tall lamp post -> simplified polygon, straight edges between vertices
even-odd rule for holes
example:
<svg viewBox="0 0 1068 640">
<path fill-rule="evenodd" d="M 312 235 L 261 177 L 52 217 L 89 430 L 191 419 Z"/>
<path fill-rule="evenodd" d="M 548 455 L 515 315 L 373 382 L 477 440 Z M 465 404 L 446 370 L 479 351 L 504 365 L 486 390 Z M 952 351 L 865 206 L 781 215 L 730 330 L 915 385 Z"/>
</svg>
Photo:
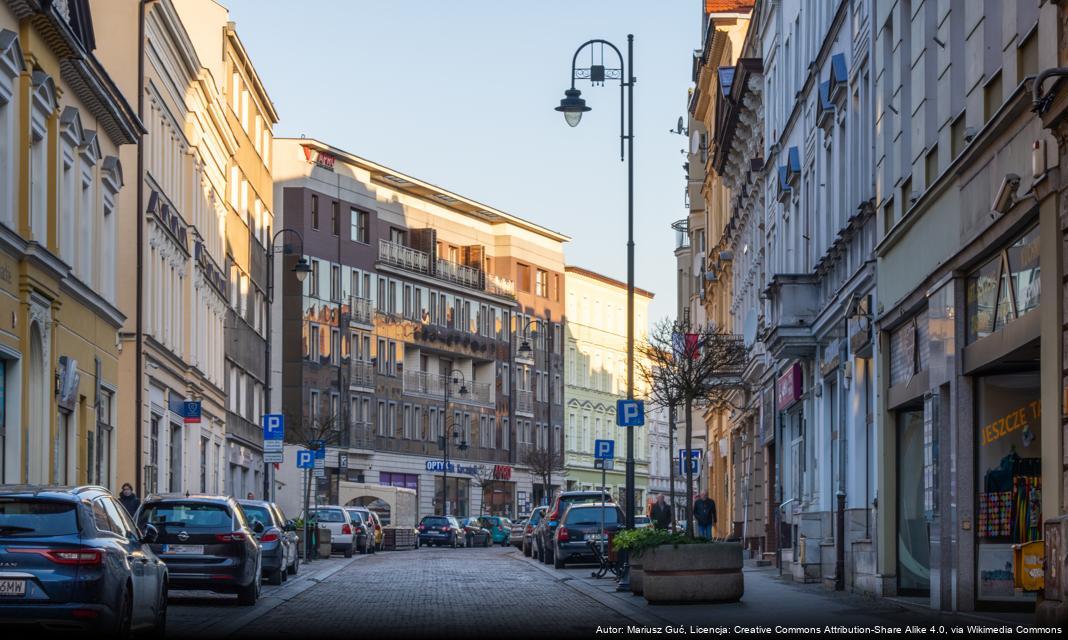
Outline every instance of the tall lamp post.
<svg viewBox="0 0 1068 640">
<path fill-rule="evenodd" d="M 545 349 L 545 364 L 548 376 L 548 391 L 547 395 L 548 405 L 548 485 L 545 489 L 544 499 L 546 504 L 551 504 L 552 498 L 552 479 L 554 459 L 553 454 L 554 448 L 555 428 L 553 422 L 553 386 L 552 369 L 553 337 L 550 324 L 541 318 L 533 318 L 528 320 L 522 330 L 522 334 L 526 337 L 531 326 L 540 327 L 546 332 Z M 533 350 L 529 340 L 524 337 L 523 341 L 517 350 L 517 354 L 526 358 L 533 357 Z"/>
<path fill-rule="evenodd" d="M 627 58 L 625 67 L 622 53 L 614 44 L 602 39 L 589 40 L 581 45 L 573 55 L 571 78 L 571 88 L 565 91 L 565 96 L 555 110 L 563 113 L 567 124 L 573 127 L 578 126 L 583 113 L 590 111 L 575 84 L 575 80 L 588 80 L 594 85 L 603 84 L 605 80 L 620 80 L 620 151 L 621 161 L 625 158 L 628 164 L 628 231 L 627 256 L 627 399 L 634 399 L 634 252 L 633 221 L 634 217 L 633 88 L 637 78 L 633 74 L 633 34 L 627 34 Z M 634 529 L 635 486 L 634 427 L 626 427 L 626 451 L 625 508 L 626 528 Z M 606 68 L 604 64 L 604 50 L 606 46 L 614 51 L 619 59 L 619 68 Z M 584 68 L 576 67 L 578 55 L 587 47 L 591 47 L 591 66 Z M 600 64 L 592 64 L 594 49 L 600 44 Z M 627 128 L 624 132 L 624 114 Z"/>
<path fill-rule="evenodd" d="M 451 431 L 447 426 L 449 411 L 449 393 L 454 374 L 459 377 L 460 385 L 458 392 L 462 398 L 467 395 L 466 380 L 462 372 L 453 368 L 446 377 L 444 388 L 444 397 L 445 415 L 442 421 L 446 427 L 443 432 L 441 445 L 444 451 L 444 455 L 442 471 L 443 479 L 443 515 L 449 515 L 448 494 L 447 484 L 449 460 L 449 443 L 451 439 L 458 439 L 458 448 L 462 451 L 468 448 L 467 442 L 461 436 L 454 421 Z M 457 499 L 459 492 L 457 488 Z"/>
<path fill-rule="evenodd" d="M 299 241 L 297 254 L 299 258 L 291 270 L 301 285 L 312 270 L 307 260 L 303 255 L 303 237 L 299 231 L 289 228 L 284 228 L 277 231 L 272 238 L 266 251 L 267 265 L 267 303 L 265 357 L 265 413 L 270 413 L 271 407 L 271 324 L 273 300 L 274 273 L 273 260 L 276 250 L 276 240 L 282 235 L 288 232 L 294 234 Z M 273 500 L 273 484 L 271 478 L 271 464 L 264 461 L 264 500 Z M 284 255 L 289 253 L 288 246 L 283 244 L 281 248 Z"/>
</svg>

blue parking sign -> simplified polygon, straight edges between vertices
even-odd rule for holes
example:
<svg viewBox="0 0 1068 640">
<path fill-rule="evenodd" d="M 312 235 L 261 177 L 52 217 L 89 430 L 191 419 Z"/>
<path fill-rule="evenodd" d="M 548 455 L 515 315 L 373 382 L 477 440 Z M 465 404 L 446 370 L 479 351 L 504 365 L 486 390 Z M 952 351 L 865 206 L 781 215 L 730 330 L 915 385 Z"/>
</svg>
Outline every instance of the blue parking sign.
<svg viewBox="0 0 1068 640">
<path fill-rule="evenodd" d="M 283 414 L 265 414 L 262 418 L 263 436 L 265 440 L 284 440 L 284 418 Z"/>
<path fill-rule="evenodd" d="M 594 459 L 614 459 L 614 440 L 605 440 L 599 439 L 595 441 Z"/>
<path fill-rule="evenodd" d="M 635 399 L 619 399 L 617 403 L 616 417 L 618 426 L 628 427 L 633 426 L 640 426 L 644 425 L 644 401 Z"/>
<path fill-rule="evenodd" d="M 297 452 L 296 463 L 297 461 L 297 467 L 301 469 L 310 469 L 314 467 L 314 452 L 306 449 L 302 449 Z"/>
</svg>

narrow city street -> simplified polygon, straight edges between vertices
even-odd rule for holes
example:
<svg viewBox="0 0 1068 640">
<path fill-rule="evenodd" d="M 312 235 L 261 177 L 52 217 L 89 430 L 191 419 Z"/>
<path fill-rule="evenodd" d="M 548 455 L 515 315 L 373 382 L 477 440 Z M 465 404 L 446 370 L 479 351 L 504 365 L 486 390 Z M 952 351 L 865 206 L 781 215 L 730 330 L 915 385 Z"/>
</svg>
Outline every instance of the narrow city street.
<svg viewBox="0 0 1068 640">
<path fill-rule="evenodd" d="M 179 638 L 358 637 L 363 629 L 377 637 L 440 637 L 490 631 L 497 635 L 560 637 L 592 637 L 598 629 L 682 627 L 690 635 L 694 628 L 779 626 L 812 628 L 826 625 L 873 627 L 937 626 L 1024 624 L 1029 620 L 1001 614 L 1001 618 L 939 614 L 893 601 L 839 593 L 782 579 L 773 568 L 747 568 L 745 597 L 738 603 L 707 605 L 651 606 L 641 597 L 615 591 L 614 580 L 590 578 L 591 565 L 574 565 L 559 571 L 525 557 L 513 548 L 490 547 L 469 549 L 431 548 L 343 559 L 338 556 L 303 567 L 301 575 L 280 587 L 264 586 L 263 596 L 255 608 L 241 608 L 231 596 L 177 593 L 171 597 L 168 637 Z"/>
</svg>

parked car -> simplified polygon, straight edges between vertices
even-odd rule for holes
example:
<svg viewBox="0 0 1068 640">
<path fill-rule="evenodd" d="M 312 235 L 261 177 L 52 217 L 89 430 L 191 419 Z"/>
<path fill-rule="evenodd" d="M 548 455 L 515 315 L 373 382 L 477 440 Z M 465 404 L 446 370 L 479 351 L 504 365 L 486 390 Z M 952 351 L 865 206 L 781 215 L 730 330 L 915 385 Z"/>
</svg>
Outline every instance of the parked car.
<svg viewBox="0 0 1068 640">
<path fill-rule="evenodd" d="M 526 524 L 530 514 L 525 514 L 518 517 L 513 521 L 509 537 L 509 543 L 513 546 L 521 549 L 523 545 L 523 533 L 526 528 Z"/>
<path fill-rule="evenodd" d="M 345 510 L 349 515 L 356 534 L 356 549 L 362 554 L 373 553 L 375 549 L 374 540 L 374 523 L 369 511 L 364 507 L 345 507 Z"/>
<path fill-rule="evenodd" d="M 383 548 L 384 532 L 380 517 L 375 511 L 368 510 L 374 524 L 374 550 L 381 551 Z"/>
<path fill-rule="evenodd" d="M 560 518 L 571 505 L 579 503 L 599 502 L 614 503 L 609 493 L 597 490 L 582 490 L 561 492 L 553 501 L 547 510 L 545 515 L 533 532 L 534 548 L 534 556 L 545 564 L 553 562 L 554 531 L 558 524 Z"/>
<path fill-rule="evenodd" d="M 417 527 L 419 532 L 418 540 L 420 545 L 432 544 L 436 546 L 447 545 L 455 548 L 459 546 L 464 539 L 465 532 L 454 516 L 424 516 Z"/>
<path fill-rule="evenodd" d="M 635 520 L 635 528 L 637 529 L 648 528 L 653 526 L 653 524 L 650 517 L 646 515 L 635 515 L 634 522 Z"/>
<path fill-rule="evenodd" d="M 500 516 L 485 515 L 478 518 L 483 528 L 488 529 L 492 538 L 492 542 L 503 546 L 508 544 L 511 535 L 512 523 L 508 518 Z"/>
<path fill-rule="evenodd" d="M 249 500 L 240 500 L 239 503 L 247 519 L 255 530 L 257 524 L 262 525 L 262 530 L 256 536 L 261 548 L 261 560 L 263 577 L 272 585 L 278 585 L 287 580 L 289 575 L 295 575 L 299 568 L 298 544 L 293 523 L 284 521 L 274 504 L 265 501 Z"/>
<path fill-rule="evenodd" d="M 624 515 L 621 508 L 613 503 L 576 503 L 569 507 L 561 519 L 554 532 L 552 559 L 555 569 L 562 569 L 567 561 L 582 560 L 594 561 L 595 557 L 588 541 L 601 541 L 602 525 L 606 534 L 620 530 L 624 521 Z"/>
<path fill-rule="evenodd" d="M 524 527 L 521 542 L 521 546 L 524 556 L 529 557 L 533 556 L 533 533 L 537 526 L 544 516 L 547 507 L 543 506 L 539 506 L 532 511 Z"/>
<path fill-rule="evenodd" d="M 351 518 L 344 508 L 336 505 L 328 505 L 315 508 L 310 511 L 311 517 L 317 522 L 318 526 L 328 528 L 331 533 L 331 552 L 341 552 L 345 558 L 351 558 L 356 545 L 356 535 L 351 523 Z"/>
<path fill-rule="evenodd" d="M 262 524 L 250 524 L 238 503 L 232 498 L 219 495 L 149 495 L 137 511 L 136 523 L 143 529 L 150 525 L 158 529 L 158 535 L 150 548 L 167 564 L 170 589 L 208 590 L 223 593 L 236 593 L 240 604 L 250 606 L 255 605 L 260 593 L 261 561 L 260 546 L 255 537 L 264 530 Z"/>
<path fill-rule="evenodd" d="M 465 547 L 472 547 L 477 546 L 484 547 L 488 547 L 492 539 L 492 535 L 490 531 L 483 526 L 480 518 L 465 518 L 459 522 L 464 531 Z"/>
<path fill-rule="evenodd" d="M 40 627 L 46 631 L 65 629 L 98 631 L 101 636 L 125 637 L 130 631 L 149 631 L 162 638 L 166 624 L 168 568 L 149 547 L 159 532 L 151 525 L 139 529 L 123 507 L 102 487 L 56 487 L 29 485 L 0 485 L 0 630 L 8 624 Z M 5 631 L 4 637 L 20 636 Z"/>
</svg>

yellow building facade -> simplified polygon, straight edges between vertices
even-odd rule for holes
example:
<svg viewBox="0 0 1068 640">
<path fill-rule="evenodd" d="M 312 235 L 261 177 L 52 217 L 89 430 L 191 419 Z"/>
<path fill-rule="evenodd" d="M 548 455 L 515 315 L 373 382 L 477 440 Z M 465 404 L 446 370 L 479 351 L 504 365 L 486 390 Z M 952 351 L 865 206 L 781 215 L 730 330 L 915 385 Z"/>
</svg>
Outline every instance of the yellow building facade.
<svg viewBox="0 0 1068 640">
<path fill-rule="evenodd" d="M 125 317 L 117 305 L 117 232 L 126 216 L 119 199 L 125 190 L 119 148 L 136 143 L 143 129 L 136 115 L 93 54 L 95 40 L 89 4 L 83 0 L 47 3 L 15 0 L 0 3 L 0 317 L 0 481 L 73 484 L 90 482 L 117 489 L 117 427 L 119 332 Z"/>
</svg>

